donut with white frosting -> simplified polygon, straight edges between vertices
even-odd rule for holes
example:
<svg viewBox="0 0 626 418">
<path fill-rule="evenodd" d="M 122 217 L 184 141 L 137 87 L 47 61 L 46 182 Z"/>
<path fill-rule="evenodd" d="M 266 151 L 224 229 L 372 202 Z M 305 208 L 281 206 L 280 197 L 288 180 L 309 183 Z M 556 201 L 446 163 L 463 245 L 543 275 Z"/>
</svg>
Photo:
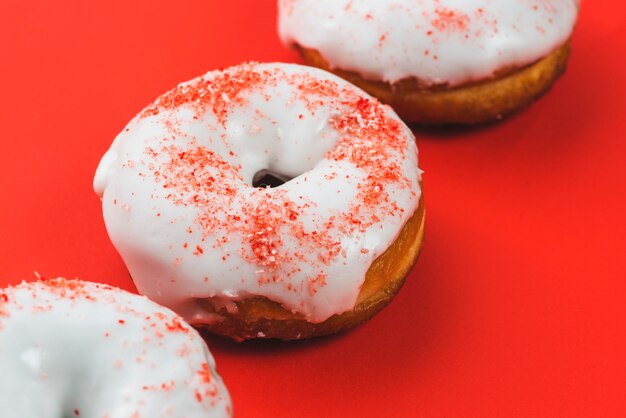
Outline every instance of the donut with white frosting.
<svg viewBox="0 0 626 418">
<path fill-rule="evenodd" d="M 104 217 L 109 236 L 123 258 L 140 292 L 181 314 L 188 322 L 237 339 L 260 337 L 301 338 L 335 332 L 365 320 L 382 308 L 399 288 L 417 256 L 422 239 L 423 217 L 417 150 L 412 133 L 389 108 L 338 77 L 317 69 L 289 64 L 250 64 L 212 72 L 180 85 L 140 112 L 122 131 L 101 160 L 94 181 L 95 191 L 102 197 Z M 392 268 L 366 285 L 366 276 L 374 264 L 402 235 Z M 267 173 L 286 182 L 276 187 L 257 187 L 256 181 Z"/>
<path fill-rule="evenodd" d="M 157 305 L 146 298 L 104 285 L 60 278 L 27 283 L 0 290 L 0 409 L 3 418 L 42 417 L 131 418 L 210 417 L 219 418 L 232 416 L 230 398 L 215 368 L 215 363 L 204 342 L 197 332 L 171 311 Z"/>
<path fill-rule="evenodd" d="M 569 41 L 576 22 L 579 4 L 577 0 L 279 0 L 279 33 L 285 44 L 297 46 L 307 63 L 332 70 L 394 106 L 401 116 L 414 121 L 430 123 L 452 122 L 461 123 L 481 122 L 513 112 L 543 94 L 564 70 L 569 48 Z"/>
</svg>

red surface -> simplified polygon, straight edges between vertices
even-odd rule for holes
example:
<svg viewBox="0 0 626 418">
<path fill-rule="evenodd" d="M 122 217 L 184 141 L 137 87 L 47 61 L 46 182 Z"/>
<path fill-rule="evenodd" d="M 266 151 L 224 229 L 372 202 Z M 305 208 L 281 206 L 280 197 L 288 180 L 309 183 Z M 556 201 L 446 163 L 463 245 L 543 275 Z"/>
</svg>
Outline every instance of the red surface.
<svg viewBox="0 0 626 418">
<path fill-rule="evenodd" d="M 220 370 L 231 391 L 238 417 L 354 417 L 549 416 L 626 416 L 626 224 L 624 220 L 626 172 L 626 59 L 623 52 L 626 6 L 614 0 L 585 1 L 568 72 L 548 96 L 523 113 L 498 125 L 468 130 L 416 132 L 425 179 L 428 221 L 426 248 L 403 290 L 389 308 L 365 325 L 342 336 L 301 343 L 234 344 L 214 337 L 210 341 Z M 0 285 L 33 278 L 34 269 L 46 276 L 77 276 L 133 289 L 124 266 L 108 240 L 91 182 L 97 163 L 115 135 L 137 111 L 177 83 L 212 69 L 250 60 L 298 61 L 294 53 L 282 48 L 275 33 L 275 2 L 160 1 L 64 2 L 62 9 L 52 2 L 5 0 L 0 10 L 0 125 L 2 129 L 0 160 Z"/>
</svg>

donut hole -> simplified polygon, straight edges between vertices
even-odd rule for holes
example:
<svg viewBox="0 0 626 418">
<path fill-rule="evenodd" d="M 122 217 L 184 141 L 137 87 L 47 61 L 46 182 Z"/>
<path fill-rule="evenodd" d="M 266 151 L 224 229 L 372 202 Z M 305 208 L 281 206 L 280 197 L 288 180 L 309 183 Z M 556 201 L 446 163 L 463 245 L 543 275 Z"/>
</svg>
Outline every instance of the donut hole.
<svg viewBox="0 0 626 418">
<path fill-rule="evenodd" d="M 259 188 L 271 188 L 278 187 L 293 179 L 285 175 L 277 173 L 267 169 L 264 169 L 257 172 L 253 177 L 252 186 Z"/>
</svg>

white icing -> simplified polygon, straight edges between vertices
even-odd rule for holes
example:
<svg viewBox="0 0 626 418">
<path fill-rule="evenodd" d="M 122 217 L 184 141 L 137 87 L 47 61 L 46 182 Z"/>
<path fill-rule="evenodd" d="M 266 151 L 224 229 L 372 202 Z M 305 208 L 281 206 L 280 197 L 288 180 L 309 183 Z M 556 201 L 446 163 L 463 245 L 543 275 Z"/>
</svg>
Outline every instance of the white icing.
<svg viewBox="0 0 626 418">
<path fill-rule="evenodd" d="M 568 40 L 575 25 L 579 6 L 579 0 L 301 0 L 279 0 L 279 34 L 286 44 L 296 44 L 319 51 L 333 67 L 357 72 L 367 78 L 392 82 L 407 78 L 416 78 L 427 84 L 446 84 L 453 86 L 490 77 L 497 71 L 509 67 L 527 65 L 547 55 Z"/>
<path fill-rule="evenodd" d="M 196 105 L 188 103 L 170 108 L 158 107 L 166 95 L 131 121 L 104 156 L 95 176 L 94 188 L 102 198 L 105 222 L 110 238 L 126 263 L 139 291 L 154 300 L 175 310 L 192 323 L 220 320 L 213 315 L 205 313 L 196 300 L 206 298 L 233 300 L 255 296 L 263 296 L 305 316 L 310 322 L 320 322 L 335 314 L 352 309 L 370 264 L 390 246 L 417 207 L 420 196 L 417 150 L 412 133 L 391 110 L 339 78 L 317 69 L 287 64 L 250 64 L 206 75 L 179 86 L 176 91 L 184 92 L 205 83 L 210 91 L 217 89 L 217 79 L 244 77 L 248 73 L 261 73 L 270 81 L 242 94 L 218 92 L 217 106 L 229 105 L 222 124 L 210 107 L 198 110 Z M 388 193 L 389 201 L 355 212 L 367 173 L 350 160 L 329 158 L 329 152 L 337 152 L 345 146 L 347 155 L 364 148 L 381 167 L 396 167 L 405 180 L 387 181 L 384 192 Z M 193 152 L 199 149 L 210 150 L 227 162 L 228 169 L 211 166 L 184 168 L 185 175 L 199 180 L 196 189 L 167 186 L 163 176 L 174 178 L 178 175 L 163 167 L 180 159 L 180 152 Z M 276 205 L 260 218 L 272 218 L 276 226 L 260 244 L 270 246 L 280 241 L 275 253 L 255 258 L 251 240 L 257 232 L 246 230 L 249 214 L 269 204 Z M 375 137 L 355 138 L 340 146 L 340 138 L 350 137 L 335 127 L 338 118 L 346 117 L 358 126 L 385 122 L 397 127 L 398 131 L 393 140 Z M 265 168 L 295 179 L 276 188 L 261 189 L 250 186 L 255 173 Z M 350 119 L 348 100 L 367 102 L 384 116 L 379 120 L 365 120 L 360 114 Z M 326 231 L 327 242 L 337 253 L 324 262 L 320 257 L 328 256 L 329 247 L 323 243 L 298 239 L 292 229 L 298 227 L 310 237 L 330 222 L 336 225 Z M 335 98 L 312 93 L 301 98 L 301 83 L 319 80 L 333 86 Z M 347 232 L 342 218 L 350 215 L 368 220 L 375 215 L 381 220 Z M 235 196 L 226 198 L 207 184 L 212 175 L 219 179 L 215 187 L 231 186 Z M 298 206 L 297 214 L 291 220 L 281 205 L 285 202 Z M 243 217 L 233 231 L 228 220 Z M 176 152 L 161 151 L 166 147 L 176 147 Z M 191 203 L 198 195 L 204 204 Z"/>
<path fill-rule="evenodd" d="M 28 283 L 0 290 L 0 411 L 3 418 L 66 418 L 73 417 L 96 418 L 159 418 L 174 417 L 219 418 L 232 416 L 229 395 L 215 369 L 214 360 L 199 334 L 171 311 L 157 305 L 146 298 L 102 285 L 91 283 L 56 279 L 48 281 Z"/>
</svg>

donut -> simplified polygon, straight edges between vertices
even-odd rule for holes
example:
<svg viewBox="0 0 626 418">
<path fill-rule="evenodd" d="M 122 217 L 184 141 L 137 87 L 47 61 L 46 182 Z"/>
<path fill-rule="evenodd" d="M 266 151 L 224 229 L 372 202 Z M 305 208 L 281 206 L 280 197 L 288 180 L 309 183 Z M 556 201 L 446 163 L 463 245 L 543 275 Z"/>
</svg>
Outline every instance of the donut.
<svg viewBox="0 0 626 418">
<path fill-rule="evenodd" d="M 405 121 L 424 124 L 474 124 L 495 120 L 519 111 L 546 93 L 565 70 L 570 50 L 570 38 L 576 22 L 579 6 L 579 0 L 361 0 L 279 0 L 279 34 L 284 43 L 297 49 L 306 63 L 331 71 L 350 81 L 394 108 Z"/>
<path fill-rule="evenodd" d="M 390 108 L 340 78 L 318 69 L 290 64 L 266 64 L 250 63 L 208 73 L 174 88 L 139 113 L 116 138 L 97 168 L 93 189 L 102 198 L 104 218 L 108 234 L 126 264 L 139 292 L 179 313 L 194 326 L 238 340 L 257 338 L 299 339 L 338 332 L 365 321 L 385 306 L 400 288 L 419 253 L 423 239 L 424 215 L 415 137 Z"/>
<path fill-rule="evenodd" d="M 26 283 L 0 290 L 0 409 L 4 418 L 37 417 L 137 418 L 196 417 L 232 417 L 230 397 L 215 369 L 214 360 L 201 336 L 177 315 L 143 297 L 101 284 L 59 278 Z"/>
</svg>

